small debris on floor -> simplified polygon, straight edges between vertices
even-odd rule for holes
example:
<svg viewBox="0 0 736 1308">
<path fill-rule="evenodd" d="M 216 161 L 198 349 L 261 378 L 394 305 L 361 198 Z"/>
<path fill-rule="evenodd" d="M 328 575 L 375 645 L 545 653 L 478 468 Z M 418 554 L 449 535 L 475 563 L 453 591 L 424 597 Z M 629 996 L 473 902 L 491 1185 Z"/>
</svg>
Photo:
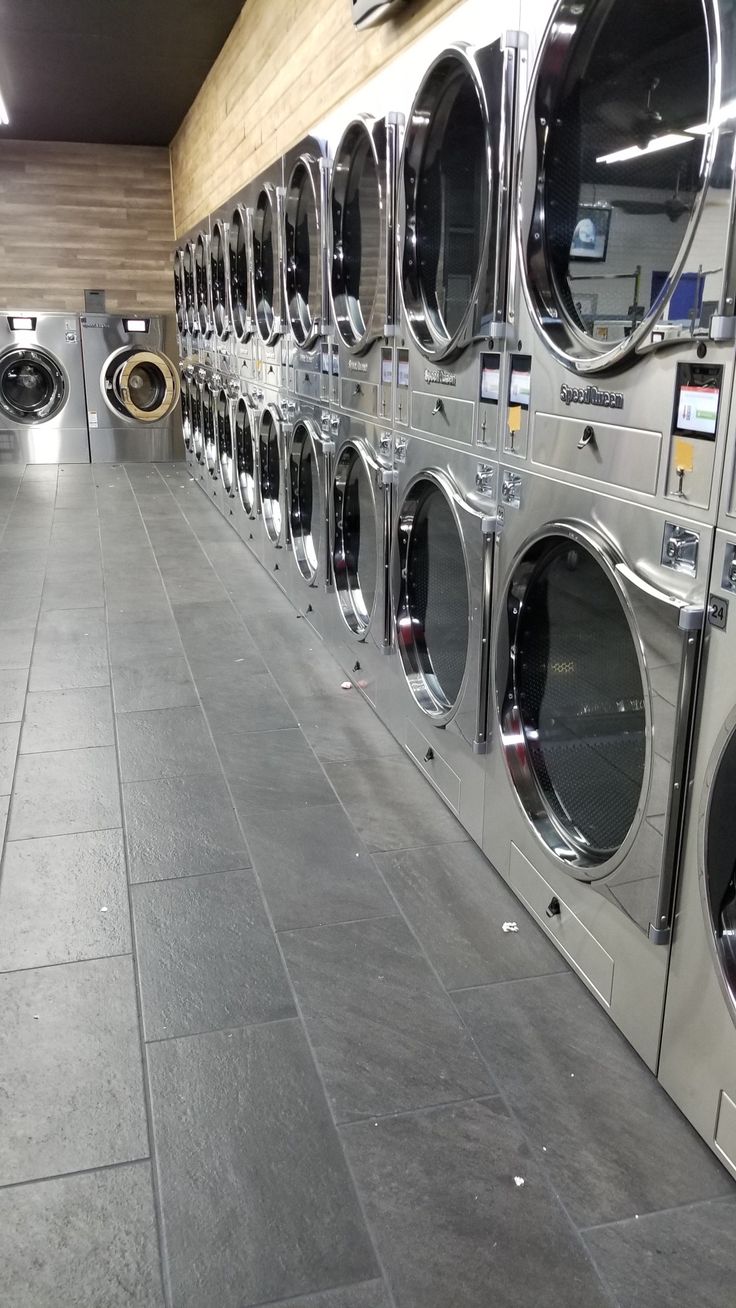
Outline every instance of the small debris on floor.
<svg viewBox="0 0 736 1308">
<path fill-rule="evenodd" d="M 503 923 L 502 927 L 503 933 L 513 933 L 518 932 L 519 928 L 517 923 L 513 921 L 508 921 Z"/>
<path fill-rule="evenodd" d="M 108 910 L 107 906 L 103 906 L 99 909 L 101 913 L 106 913 L 109 911 Z"/>
<path fill-rule="evenodd" d="M 340 688 L 348 691 L 352 689 L 352 683 L 349 681 L 342 681 Z"/>
<path fill-rule="evenodd" d="M 514 1182 L 517 1188 L 522 1188 L 525 1184 L 525 1179 L 520 1176 L 514 1176 Z"/>
</svg>

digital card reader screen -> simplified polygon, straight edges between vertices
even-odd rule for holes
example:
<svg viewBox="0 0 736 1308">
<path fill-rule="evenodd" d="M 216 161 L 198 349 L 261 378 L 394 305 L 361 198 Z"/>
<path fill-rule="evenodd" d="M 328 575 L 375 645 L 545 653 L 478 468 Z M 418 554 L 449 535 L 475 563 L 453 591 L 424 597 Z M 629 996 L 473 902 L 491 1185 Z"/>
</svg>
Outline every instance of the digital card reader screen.
<svg viewBox="0 0 736 1308">
<path fill-rule="evenodd" d="M 481 364 L 481 386 L 480 395 L 481 401 L 498 405 L 500 394 L 500 355 L 496 353 L 482 355 Z"/>
<path fill-rule="evenodd" d="M 673 420 L 673 429 L 675 434 L 689 435 L 713 441 L 716 436 L 722 380 L 722 369 L 720 365 L 686 364 L 682 363 L 677 366 L 676 387 Z"/>
</svg>

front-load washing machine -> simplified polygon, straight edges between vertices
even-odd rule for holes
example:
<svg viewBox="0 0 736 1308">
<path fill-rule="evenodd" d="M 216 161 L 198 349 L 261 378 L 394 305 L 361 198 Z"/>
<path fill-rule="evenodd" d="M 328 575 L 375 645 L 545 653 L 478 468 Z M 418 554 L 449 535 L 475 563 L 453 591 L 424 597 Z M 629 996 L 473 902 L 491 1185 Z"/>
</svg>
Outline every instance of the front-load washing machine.
<svg viewBox="0 0 736 1308">
<path fill-rule="evenodd" d="M 81 335 L 91 462 L 142 461 L 170 461 L 183 457 L 179 370 L 176 354 L 176 328 L 174 318 L 161 315 L 128 315 L 84 314 L 81 318 Z"/>
<path fill-rule="evenodd" d="M 461 45 L 440 52 L 424 76 L 407 119 L 400 164 L 396 212 L 398 271 L 399 333 L 397 347 L 396 427 L 459 446 L 481 445 L 492 455 L 496 454 L 500 394 L 507 371 L 509 250 L 517 104 L 525 59 L 524 42 L 517 32 L 510 32 L 481 50 Z"/>
<path fill-rule="evenodd" d="M 393 733 L 478 843 L 482 840 L 485 772 L 482 759 L 487 747 L 489 648 L 496 521 L 495 466 L 485 461 L 482 450 L 460 451 L 418 435 L 397 437 L 391 569 L 391 605 L 396 659 L 386 660 L 388 688 L 380 709 Z"/>
<path fill-rule="evenodd" d="M 393 112 L 384 118 L 358 117 L 348 124 L 336 149 L 332 166 L 329 199 L 329 252 L 331 319 L 337 345 L 337 386 L 331 393 L 339 411 L 391 429 L 393 406 L 395 310 L 394 216 L 397 162 L 402 118 Z M 326 357 L 325 374 L 333 379 L 333 361 Z"/>
<path fill-rule="evenodd" d="M 283 159 L 256 179 L 251 190 L 252 204 L 249 210 L 251 245 L 250 273 L 251 279 L 250 291 L 255 334 L 255 374 L 258 386 L 286 394 L 286 374 L 282 263 L 283 255 L 281 239 L 283 195 Z"/>
<path fill-rule="evenodd" d="M 290 431 L 287 449 L 287 490 L 290 566 L 287 572 L 287 592 L 295 608 L 323 638 L 327 634 L 334 619 L 334 603 L 330 541 L 330 492 L 332 484 L 335 444 L 329 409 L 318 403 L 311 405 L 301 397 L 291 402 L 289 418 Z"/>
<path fill-rule="evenodd" d="M 393 471 L 393 440 L 390 432 L 375 423 L 341 414 L 336 435 L 330 509 L 330 533 L 333 594 L 332 617 L 324 634 L 334 656 L 377 712 L 382 713 L 386 687 L 385 656 L 390 653 L 392 633 L 389 578 Z"/>
<path fill-rule="evenodd" d="M 0 315 L 0 462 L 21 463 L 89 462 L 89 453 L 79 321 L 75 315 L 57 313 L 5 312 Z"/>
</svg>

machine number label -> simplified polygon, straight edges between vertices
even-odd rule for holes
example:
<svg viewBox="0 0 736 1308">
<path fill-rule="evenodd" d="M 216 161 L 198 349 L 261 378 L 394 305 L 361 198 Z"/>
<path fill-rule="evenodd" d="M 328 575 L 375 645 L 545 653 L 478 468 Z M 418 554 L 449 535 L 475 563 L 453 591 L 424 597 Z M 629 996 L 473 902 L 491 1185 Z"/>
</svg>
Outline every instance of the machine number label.
<svg viewBox="0 0 736 1308">
<path fill-rule="evenodd" d="M 727 624 L 729 601 L 715 594 L 711 594 L 708 603 L 708 618 L 710 625 L 720 629 L 726 629 Z"/>
</svg>

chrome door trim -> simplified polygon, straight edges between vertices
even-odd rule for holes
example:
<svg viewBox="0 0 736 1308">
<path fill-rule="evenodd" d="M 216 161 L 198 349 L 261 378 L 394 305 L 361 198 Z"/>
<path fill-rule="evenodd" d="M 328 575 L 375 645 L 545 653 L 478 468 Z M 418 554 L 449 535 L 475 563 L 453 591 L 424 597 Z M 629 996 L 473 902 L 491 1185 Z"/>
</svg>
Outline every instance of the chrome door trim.
<svg viewBox="0 0 736 1308">
<path fill-rule="evenodd" d="M 213 480 L 217 480 L 217 416 L 215 404 L 215 389 L 210 378 L 201 388 L 202 398 L 202 457 L 201 461 Z"/>
<path fill-rule="evenodd" d="M 330 553 L 328 497 L 328 489 L 331 484 L 331 457 L 334 446 L 333 442 L 321 432 L 313 417 L 298 414 L 291 425 L 287 448 L 287 494 L 288 516 L 290 525 L 289 536 L 298 575 L 309 588 L 321 581 L 327 590 L 330 586 Z M 300 426 L 304 428 L 311 444 L 317 470 L 320 502 L 317 511 L 322 524 L 324 560 L 318 561 L 315 571 L 307 578 L 301 566 L 295 538 L 291 525 L 294 499 L 291 472 L 295 441 Z"/>
<path fill-rule="evenodd" d="M 330 553 L 334 589 L 339 611 L 346 630 L 357 641 L 364 642 L 372 630 L 377 609 L 381 583 L 385 583 L 385 559 L 382 565 L 380 557 L 381 548 L 385 541 L 385 533 L 382 529 L 388 509 L 387 500 L 387 487 L 383 480 L 386 467 L 362 436 L 351 436 L 341 443 L 335 457 L 330 495 L 331 521 Z M 377 556 L 374 598 L 365 622 L 356 610 L 352 597 L 352 587 L 341 585 L 340 578 L 348 578 L 347 568 L 343 570 L 335 564 L 338 552 L 338 535 L 342 540 L 341 513 L 339 507 L 343 502 L 346 477 L 341 470 L 342 460 L 348 452 L 353 453 L 362 463 L 370 490 L 375 523 Z M 379 521 L 379 505 L 384 515 L 383 523 Z M 381 635 L 381 643 L 385 645 L 385 630 Z M 355 620 L 352 626 L 348 613 Z M 343 544 L 341 558 L 346 554 Z M 376 493 L 378 487 L 381 493 L 379 498 Z"/>
<path fill-rule="evenodd" d="M 736 1024 L 736 995 L 727 984 L 713 929 L 706 882 L 707 874 L 707 857 L 706 838 L 711 806 L 713 785 L 726 750 L 736 730 L 736 709 L 732 709 L 725 719 L 710 753 L 699 799 L 697 848 L 699 893 L 709 951 L 720 989 L 732 1019 Z M 706 669 L 705 691 L 708 686 Z"/>
<path fill-rule="evenodd" d="M 283 316 L 293 341 L 301 349 L 310 350 L 324 331 L 326 320 L 324 303 L 325 279 L 324 207 L 323 200 L 325 189 L 326 161 L 303 153 L 294 163 L 285 189 L 282 210 L 282 300 L 284 308 Z M 293 241 L 289 235 L 296 229 L 292 218 L 301 189 L 296 180 L 298 173 L 308 183 L 314 215 L 318 243 L 317 254 L 318 283 L 315 289 L 310 288 L 310 303 L 306 307 L 307 322 L 304 316 L 292 311 L 291 287 L 294 275 L 294 260 Z"/>
<path fill-rule="evenodd" d="M 184 252 L 182 247 L 177 247 L 174 253 L 173 268 L 173 273 L 175 297 L 175 305 L 177 329 L 182 332 L 186 329 L 186 322 L 183 266 Z"/>
<path fill-rule="evenodd" d="M 230 281 L 229 264 L 229 225 L 224 219 L 218 218 L 214 223 L 209 245 L 212 312 L 215 333 L 218 339 L 223 342 L 227 341 L 231 335 L 232 321 L 229 298 Z M 223 270 L 222 298 L 219 298 L 219 289 L 217 276 L 218 248 Z"/>
<path fill-rule="evenodd" d="M 235 486 L 235 464 L 233 444 L 233 403 L 226 389 L 221 386 L 216 399 L 216 440 L 218 471 L 223 490 L 229 498 L 234 498 L 236 493 Z M 223 427 L 223 405 L 225 415 L 229 424 L 229 470 L 227 466 L 227 452 L 224 460 L 222 447 L 224 434 Z"/>
<path fill-rule="evenodd" d="M 263 344 L 269 346 L 275 344 L 282 333 L 281 308 L 280 302 L 283 282 L 281 240 L 283 190 L 266 182 L 260 190 L 254 207 L 249 210 L 250 238 L 250 283 L 252 312 L 256 331 Z M 258 217 L 263 199 L 270 209 L 274 247 L 273 288 L 273 302 L 269 304 L 271 319 L 270 325 L 263 321 L 256 289 L 257 274 L 255 252 L 256 240 L 260 245 L 263 220 Z"/>
<path fill-rule="evenodd" d="M 184 246 L 183 263 L 183 278 L 185 309 L 185 326 L 191 334 L 196 334 L 198 330 L 198 322 L 196 306 L 195 267 L 195 250 L 193 241 L 189 239 Z"/>
<path fill-rule="evenodd" d="M 253 335 L 253 326 L 251 288 L 252 240 L 248 210 L 241 204 L 235 206 L 228 224 L 228 291 L 230 319 L 236 339 L 243 343 L 247 343 Z M 241 312 L 236 313 L 234 305 L 233 292 L 234 265 L 233 254 L 233 241 L 237 242 L 238 231 L 242 231 L 244 246 L 245 268 L 245 301 Z"/>
<path fill-rule="evenodd" d="M 197 237 L 195 247 L 195 260 L 194 264 L 196 309 L 197 321 L 200 334 L 206 338 L 210 337 L 213 331 L 209 241 L 209 235 L 201 230 Z"/>
<path fill-rule="evenodd" d="M 66 404 L 69 397 L 69 380 L 67 374 L 60 361 L 45 348 L 35 345 L 24 346 L 12 345 L 0 354 L 0 368 L 4 372 L 14 361 L 19 362 L 26 360 L 34 361 L 47 372 L 53 386 L 51 398 L 43 410 L 25 417 L 6 401 L 0 390 L 0 411 L 13 423 L 26 426 L 42 423 L 57 417 Z"/>
<path fill-rule="evenodd" d="M 519 276 L 529 316 L 544 347 L 557 361 L 581 375 L 607 371 L 621 365 L 646 346 L 648 351 L 664 344 L 671 348 L 674 342 L 651 343 L 651 331 L 667 306 L 686 263 L 703 210 L 719 142 L 724 68 L 722 57 L 722 0 L 702 0 L 710 50 L 709 124 L 712 129 L 704 135 L 699 181 L 700 193 L 691 213 L 681 247 L 656 305 L 630 334 L 611 349 L 595 349 L 595 343 L 570 321 L 564 325 L 574 340 L 588 352 L 587 357 L 578 357 L 569 353 L 554 341 L 544 329 L 542 317 L 558 317 L 558 306 L 549 283 L 544 289 L 555 312 L 552 316 L 537 304 L 528 269 L 528 251 L 533 239 L 540 248 L 544 246 L 544 143 L 546 136 L 547 119 L 540 119 L 536 148 L 536 177 L 534 195 L 526 197 L 523 170 L 527 147 L 527 134 L 531 129 L 537 85 L 549 47 L 554 44 L 555 79 L 559 80 L 561 62 L 574 43 L 577 32 L 575 19 L 588 3 L 612 4 L 615 0 L 584 0 L 572 7 L 569 0 L 557 0 L 543 36 L 530 80 L 517 146 L 516 246 L 518 253 Z M 732 193 L 735 183 L 732 158 Z"/>
<path fill-rule="evenodd" d="M 286 451 L 290 436 L 290 426 L 281 414 L 278 404 L 274 401 L 269 401 L 260 410 L 258 421 L 258 455 L 259 487 L 258 496 L 260 512 L 267 541 L 276 550 L 289 545 L 290 534 L 289 530 L 287 488 L 288 480 L 288 468 L 286 462 Z M 269 497 L 280 506 L 281 521 L 275 532 L 264 500 L 262 481 L 263 472 L 262 451 L 264 419 L 267 413 L 274 426 L 276 434 L 280 484 L 277 497 Z"/>
<path fill-rule="evenodd" d="M 259 483 L 257 436 L 251 417 L 250 407 L 247 398 L 241 395 L 235 404 L 233 435 L 234 451 L 234 468 L 238 497 L 242 508 L 247 517 L 253 522 L 258 516 L 258 505 Z M 244 418 L 243 430 L 245 439 L 250 443 L 252 460 L 253 494 L 252 505 L 248 506 L 243 495 L 239 457 L 238 426 L 238 418 L 241 413 Z"/>
</svg>

